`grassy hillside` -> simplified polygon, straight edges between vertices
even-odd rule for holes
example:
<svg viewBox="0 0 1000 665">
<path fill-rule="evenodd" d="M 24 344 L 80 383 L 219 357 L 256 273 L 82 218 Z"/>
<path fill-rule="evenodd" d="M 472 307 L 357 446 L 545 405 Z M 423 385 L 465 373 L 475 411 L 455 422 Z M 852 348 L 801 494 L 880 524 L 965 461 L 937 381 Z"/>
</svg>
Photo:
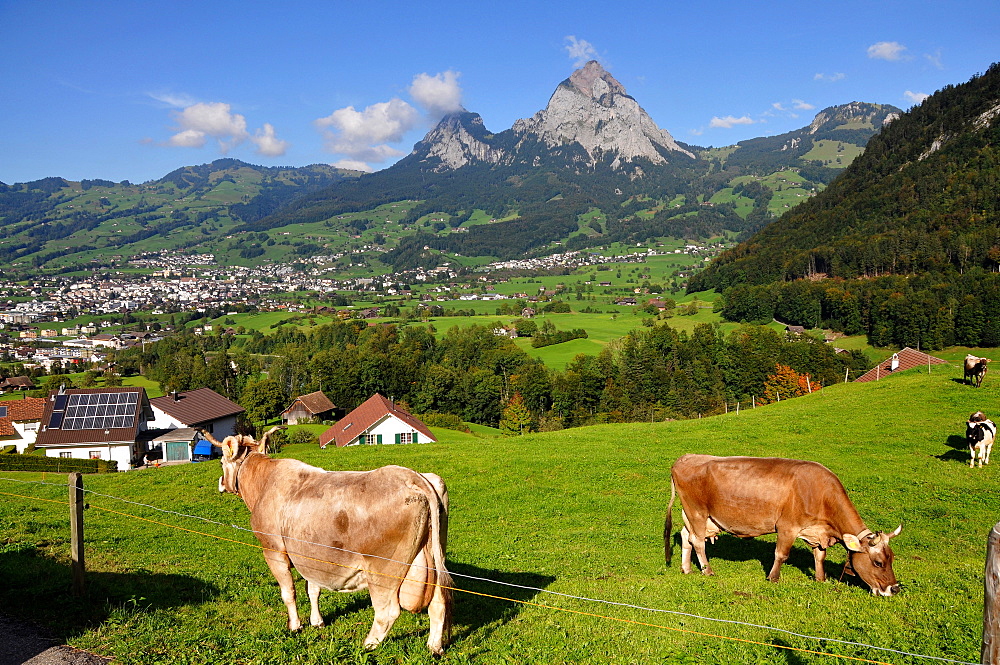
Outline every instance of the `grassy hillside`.
<svg viewBox="0 0 1000 665">
<path fill-rule="evenodd" d="M 967 414 L 996 405 L 1000 386 L 989 378 L 979 390 L 961 384 L 957 365 L 900 374 L 876 383 L 836 385 L 806 397 L 716 418 L 669 423 L 601 426 L 513 438 L 478 438 L 448 431 L 437 444 L 324 450 L 290 446 L 283 453 L 329 469 L 366 469 L 393 462 L 442 475 L 452 495 L 448 562 L 459 588 L 515 599 L 521 603 L 461 592 L 456 594 L 455 636 L 444 663 L 782 663 L 834 662 L 827 658 L 717 636 L 841 654 L 874 662 L 915 663 L 910 657 L 833 642 L 820 643 L 784 633 L 569 598 L 575 596 L 770 626 L 794 632 L 965 661 L 977 661 L 982 617 L 982 574 L 987 533 L 1000 516 L 1000 496 L 995 492 L 1000 465 L 970 471 L 962 441 Z M 381 649 L 366 657 L 359 648 L 373 615 L 365 594 L 323 594 L 320 607 L 329 626 L 289 636 L 277 588 L 256 548 L 175 529 L 172 525 L 248 543 L 253 538 L 227 525 L 247 526 L 249 515 L 239 498 L 217 494 L 218 461 L 85 479 L 90 490 L 214 520 L 218 526 L 91 494 L 86 526 L 90 592 L 85 601 L 69 599 L 66 506 L 37 499 L 65 500 L 65 486 L 27 485 L 0 479 L 0 571 L 7 583 L 0 588 L 0 601 L 18 615 L 51 624 L 71 644 L 115 656 L 121 663 L 188 662 L 414 663 L 431 661 L 425 648 L 427 617 L 403 614 Z M 777 585 L 763 579 L 773 559 L 773 536 L 745 541 L 723 535 L 708 551 L 717 575 L 704 577 L 664 568 L 661 534 L 672 461 L 687 452 L 795 457 L 820 461 L 839 475 L 869 528 L 890 530 L 902 522 L 903 534 L 894 541 L 896 574 L 906 589 L 895 598 L 873 598 L 866 588 L 838 582 L 846 552 L 838 545 L 829 552 L 826 584 L 814 582 L 809 548 L 797 543 Z M 522 586 L 500 586 L 464 577 L 481 577 Z M 108 512 L 104 508 L 153 519 L 145 522 Z M 38 479 L 4 472 L 2 478 Z M 300 610 L 308 606 L 300 584 Z"/>
</svg>

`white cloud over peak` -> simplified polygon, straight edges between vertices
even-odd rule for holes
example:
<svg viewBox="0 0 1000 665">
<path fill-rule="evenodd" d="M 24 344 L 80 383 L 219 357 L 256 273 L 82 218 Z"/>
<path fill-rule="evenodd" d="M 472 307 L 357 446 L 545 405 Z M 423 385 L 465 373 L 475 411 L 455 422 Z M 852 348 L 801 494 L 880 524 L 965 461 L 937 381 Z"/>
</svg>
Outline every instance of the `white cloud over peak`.
<svg viewBox="0 0 1000 665">
<path fill-rule="evenodd" d="M 830 74 L 818 73 L 814 75 L 814 80 L 821 81 L 834 82 L 842 80 L 846 78 L 846 74 L 840 72 Z"/>
<path fill-rule="evenodd" d="M 327 117 L 317 119 L 314 124 L 325 136 L 327 148 L 330 152 L 347 155 L 348 160 L 359 162 L 380 162 L 390 158 L 400 156 L 404 153 L 386 144 L 400 142 L 406 133 L 418 125 L 420 121 L 420 114 L 413 106 L 398 98 L 394 98 L 389 101 L 373 104 L 360 111 L 351 106 L 336 110 Z"/>
<path fill-rule="evenodd" d="M 904 53 L 907 49 L 907 47 L 895 41 L 891 42 L 882 41 L 874 44 L 868 47 L 867 52 L 868 57 L 874 59 L 881 59 L 889 61 L 898 61 L 904 59 Z"/>
<path fill-rule="evenodd" d="M 223 154 L 249 137 L 244 116 L 232 113 L 229 104 L 217 102 L 215 103 L 197 103 L 174 113 L 180 131 L 171 137 L 168 144 L 181 147 L 203 147 L 208 137 L 217 139 Z"/>
<path fill-rule="evenodd" d="M 332 164 L 330 164 L 336 168 L 340 168 L 366 172 L 372 172 L 373 170 L 371 166 L 364 162 L 355 160 L 346 159 L 344 160 L 340 160 Z"/>
<path fill-rule="evenodd" d="M 915 105 L 919 105 L 931 95 L 925 93 L 906 90 L 903 94 L 903 98 L 908 101 Z"/>
<path fill-rule="evenodd" d="M 288 142 L 277 138 L 274 128 L 270 123 L 265 123 L 262 128 L 258 129 L 250 140 L 257 146 L 256 152 L 261 155 L 271 157 L 281 156 L 285 154 L 289 146 Z"/>
<path fill-rule="evenodd" d="M 754 124 L 754 120 L 745 115 L 738 118 L 730 115 L 721 118 L 717 116 L 713 117 L 709 123 L 709 127 L 714 128 L 731 128 L 737 125 L 747 125 Z"/>
<path fill-rule="evenodd" d="M 270 123 L 266 123 L 252 135 L 248 130 L 246 118 L 241 114 L 232 112 L 231 105 L 223 102 L 198 102 L 185 104 L 177 111 L 172 112 L 178 131 L 167 140 L 166 145 L 187 148 L 203 148 L 211 138 L 218 142 L 220 151 L 224 154 L 236 146 L 248 140 L 255 144 L 257 153 L 264 156 L 274 157 L 284 155 L 289 146 L 288 142 L 278 138 L 274 128 Z M 157 95 L 149 95 L 159 101 L 173 105 L 180 105 L 190 101 L 186 95 Z"/>
<path fill-rule="evenodd" d="M 426 73 L 422 73 L 415 76 L 408 92 L 415 102 L 425 109 L 432 118 L 436 119 L 448 113 L 462 109 L 462 91 L 458 83 L 459 72 L 449 70 L 432 76 Z"/>
<path fill-rule="evenodd" d="M 811 110 L 815 109 L 815 105 L 811 104 L 799 99 L 792 99 L 793 108 L 796 110 Z"/>
<path fill-rule="evenodd" d="M 565 41 L 568 42 L 565 48 L 570 58 L 574 62 L 574 66 L 579 67 L 583 65 L 588 61 L 598 59 L 598 55 L 597 51 L 593 45 L 587 41 L 578 39 L 574 35 L 565 36 Z"/>
</svg>

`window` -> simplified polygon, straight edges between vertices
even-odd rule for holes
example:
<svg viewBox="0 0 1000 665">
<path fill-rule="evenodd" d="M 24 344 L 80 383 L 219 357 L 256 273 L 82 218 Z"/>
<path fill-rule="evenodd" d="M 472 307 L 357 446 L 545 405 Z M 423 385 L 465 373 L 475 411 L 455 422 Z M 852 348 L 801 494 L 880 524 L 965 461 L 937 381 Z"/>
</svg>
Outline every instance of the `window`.
<svg viewBox="0 0 1000 665">
<path fill-rule="evenodd" d="M 89 452 L 89 458 L 92 459 L 101 459 L 101 451 L 97 450 L 92 450 L 90 451 Z"/>
<path fill-rule="evenodd" d="M 60 452 L 59 455 L 60 458 L 70 458 L 72 457 L 72 453 L 70 452 Z"/>
</svg>

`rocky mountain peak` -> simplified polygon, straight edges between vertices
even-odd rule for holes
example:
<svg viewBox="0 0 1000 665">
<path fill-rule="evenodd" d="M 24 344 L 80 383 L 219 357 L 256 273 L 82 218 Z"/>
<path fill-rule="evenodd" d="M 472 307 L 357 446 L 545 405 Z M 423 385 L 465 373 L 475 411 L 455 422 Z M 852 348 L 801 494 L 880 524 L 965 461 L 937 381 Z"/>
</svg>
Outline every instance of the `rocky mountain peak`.
<svg viewBox="0 0 1000 665">
<path fill-rule="evenodd" d="M 591 60 L 581 68 L 573 72 L 566 82 L 592 98 L 599 99 L 609 92 L 623 95 L 627 94 L 623 86 L 595 60 Z"/>
<path fill-rule="evenodd" d="M 635 99 L 628 95 L 624 87 L 596 61 L 590 61 L 558 86 L 544 109 L 527 119 L 517 120 L 512 129 L 519 137 L 518 147 L 537 140 L 550 148 L 575 142 L 584 148 L 588 167 L 600 161 L 609 161 L 612 168 L 617 169 L 637 159 L 645 159 L 655 164 L 666 163 L 674 157 L 684 156 L 694 158 L 693 154 L 681 148 L 667 131 L 660 129 Z"/>
<path fill-rule="evenodd" d="M 435 161 L 434 171 L 457 169 L 474 162 L 498 163 L 503 156 L 503 151 L 499 148 L 492 146 L 489 141 L 493 136 L 485 127 L 480 114 L 468 112 L 463 108 L 448 114 L 414 147 L 413 154 L 418 156 L 422 161 Z"/>
</svg>

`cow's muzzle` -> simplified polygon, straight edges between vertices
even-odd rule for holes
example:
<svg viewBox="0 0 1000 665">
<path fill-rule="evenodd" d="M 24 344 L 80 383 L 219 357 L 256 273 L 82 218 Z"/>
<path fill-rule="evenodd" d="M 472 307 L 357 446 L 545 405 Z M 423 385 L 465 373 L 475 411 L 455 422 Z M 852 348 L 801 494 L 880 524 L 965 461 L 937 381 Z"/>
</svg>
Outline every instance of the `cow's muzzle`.
<svg viewBox="0 0 1000 665">
<path fill-rule="evenodd" d="M 901 591 L 901 587 L 899 583 L 883 588 L 877 589 L 873 587 L 872 590 L 872 594 L 880 596 L 889 597 L 893 596 Z"/>
</svg>

